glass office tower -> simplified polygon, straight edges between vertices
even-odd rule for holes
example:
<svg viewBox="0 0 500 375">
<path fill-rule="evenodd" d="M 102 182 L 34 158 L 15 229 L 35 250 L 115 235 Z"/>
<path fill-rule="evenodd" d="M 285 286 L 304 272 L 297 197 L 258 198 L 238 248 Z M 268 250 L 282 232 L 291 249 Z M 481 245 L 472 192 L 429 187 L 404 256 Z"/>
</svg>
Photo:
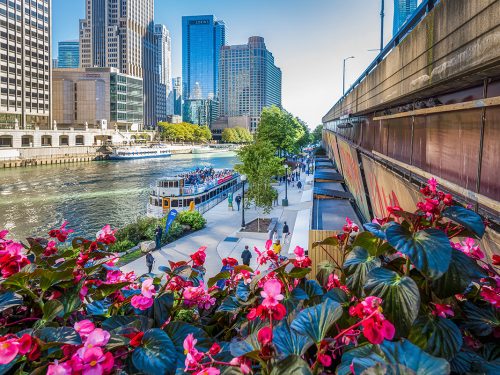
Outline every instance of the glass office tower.
<svg viewBox="0 0 500 375">
<path fill-rule="evenodd" d="M 397 33 L 401 27 L 417 8 L 417 0 L 394 0 L 394 10 L 393 33 L 394 36 Z"/>
<path fill-rule="evenodd" d="M 78 68 L 79 66 L 80 53 L 79 48 L 79 40 L 73 41 L 60 41 L 58 44 L 58 68 Z"/>
<path fill-rule="evenodd" d="M 196 99 L 208 99 L 217 97 L 218 93 L 218 64 L 221 47 L 226 43 L 226 31 L 224 21 L 217 21 L 213 15 L 206 15 L 204 16 L 186 16 L 182 18 L 183 38 L 183 68 L 183 95 L 184 99 L 189 99 L 193 98 L 195 88 L 201 90 L 201 98 Z"/>
</svg>

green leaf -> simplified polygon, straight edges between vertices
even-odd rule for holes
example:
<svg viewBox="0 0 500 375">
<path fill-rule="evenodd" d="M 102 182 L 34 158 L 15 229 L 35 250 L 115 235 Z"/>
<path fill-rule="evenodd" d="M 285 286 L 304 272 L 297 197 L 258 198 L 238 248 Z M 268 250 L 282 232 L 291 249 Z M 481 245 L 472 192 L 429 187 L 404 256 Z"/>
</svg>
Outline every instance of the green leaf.
<svg viewBox="0 0 500 375">
<path fill-rule="evenodd" d="M 73 268 L 60 271 L 55 271 L 43 270 L 40 280 L 40 287 L 45 293 L 49 288 L 62 282 L 70 281 L 74 279 L 73 272 Z"/>
<path fill-rule="evenodd" d="M 290 327 L 286 320 L 284 320 L 274 329 L 273 334 L 273 342 L 279 354 L 285 357 L 291 355 L 295 355 L 302 356 L 309 348 L 313 343 L 309 337 L 304 335 L 299 334 L 290 328 Z"/>
<path fill-rule="evenodd" d="M 395 325 L 396 329 L 397 336 L 405 336 L 418 315 L 420 304 L 420 294 L 416 283 L 409 277 L 405 276 L 401 276 L 395 272 L 384 268 L 374 268 L 368 275 L 368 279 L 365 286 L 365 293 L 369 295 L 380 297 L 382 300 L 383 313 L 389 321 Z"/>
<path fill-rule="evenodd" d="M 461 206 L 450 206 L 443 210 L 442 216 L 446 217 L 460 224 L 467 229 L 476 235 L 478 239 L 482 238 L 485 232 L 485 226 L 481 217 L 475 212 L 465 208 Z"/>
<path fill-rule="evenodd" d="M 154 320 L 156 327 L 160 327 L 170 318 L 172 309 L 174 304 L 174 294 L 169 292 L 162 295 L 154 299 L 153 309 L 154 315 Z"/>
<path fill-rule="evenodd" d="M 122 332 L 123 329 L 129 329 L 133 328 L 137 331 L 145 331 L 152 327 L 152 323 L 151 319 L 141 315 L 129 315 L 125 316 L 119 315 L 115 315 L 105 320 L 101 324 L 102 328 L 110 332 L 116 332 L 114 333 Z"/>
<path fill-rule="evenodd" d="M 0 312 L 23 304 L 23 299 L 20 295 L 10 291 L 1 294 L 0 297 Z"/>
<path fill-rule="evenodd" d="M 68 316 L 79 309 L 82 303 L 79 297 L 79 294 L 77 290 L 67 290 L 65 294 L 63 294 L 60 298 L 61 303 L 63 304 L 64 310 L 64 316 L 66 317 Z"/>
<path fill-rule="evenodd" d="M 464 328 L 468 329 L 474 334 L 478 336 L 487 336 L 493 332 L 493 329 L 500 326 L 500 321 L 498 317 L 497 313 L 493 307 L 485 308 L 481 308 L 477 306 L 470 302 L 466 302 L 462 307 L 463 312 L 465 316 L 464 323 Z"/>
<path fill-rule="evenodd" d="M 451 260 L 448 270 L 439 278 L 432 282 L 432 291 L 441 299 L 447 298 L 458 294 L 462 294 L 471 283 L 473 281 L 487 276 L 487 272 L 478 265 L 476 261 L 460 251 L 456 249 L 452 249 Z"/>
<path fill-rule="evenodd" d="M 237 298 L 233 296 L 229 296 L 223 300 L 221 304 L 216 311 L 219 312 L 228 312 L 234 314 L 238 314 L 239 310 L 244 306 L 237 300 Z"/>
<path fill-rule="evenodd" d="M 251 293 L 250 288 L 250 286 L 246 284 L 243 280 L 240 280 L 237 285 L 235 294 L 238 299 L 245 302 L 249 300 L 248 299 Z"/>
<path fill-rule="evenodd" d="M 225 272 L 221 272 L 216 275 L 208 280 L 207 286 L 210 288 L 216 284 L 219 280 L 226 280 L 230 278 L 230 273 L 227 271 L 223 271 Z"/>
<path fill-rule="evenodd" d="M 381 351 L 382 351 L 387 364 L 392 365 L 403 366 L 417 374 L 427 375 L 442 374 L 450 374 L 450 364 L 444 359 L 434 357 L 424 352 L 417 346 L 406 340 L 395 342 L 384 341 L 380 346 Z"/>
<path fill-rule="evenodd" d="M 393 224 L 387 228 L 386 232 L 387 240 L 395 249 L 408 256 L 415 267 L 429 278 L 436 279 L 443 275 L 448 269 L 451 258 L 451 246 L 448 238 L 444 232 L 440 230 L 432 228 L 423 230 L 413 233 L 402 226 L 398 224 Z"/>
<path fill-rule="evenodd" d="M 278 362 L 274 365 L 272 370 L 270 374 L 273 375 L 313 375 L 308 365 L 300 356 L 295 355 L 291 355 L 283 360 Z"/>
<path fill-rule="evenodd" d="M 148 375 L 171 373 L 175 372 L 176 366 L 175 346 L 169 336 L 163 331 L 157 328 L 153 328 L 145 332 L 141 345 L 135 349 L 132 355 L 132 363 L 138 370 Z"/>
<path fill-rule="evenodd" d="M 334 273 L 337 269 L 337 268 L 334 264 L 327 261 L 323 261 L 318 264 L 317 269 L 316 278 L 319 283 L 324 287 L 327 285 L 329 277 L 330 274 Z"/>
<path fill-rule="evenodd" d="M 346 351 L 342 354 L 341 362 L 337 369 L 337 375 L 348 375 L 352 374 L 350 369 L 351 363 L 354 367 L 356 374 L 360 374 L 365 370 L 379 363 L 383 363 L 385 362 L 381 352 L 378 347 L 371 344 L 365 344 Z"/>
<path fill-rule="evenodd" d="M 332 300 L 341 304 L 348 303 L 349 301 L 349 297 L 344 290 L 343 290 L 339 288 L 334 288 L 330 290 L 323 296 L 323 300 L 327 298 L 332 299 Z"/>
<path fill-rule="evenodd" d="M 327 237 L 327 238 L 321 241 L 314 242 L 312 246 L 314 248 L 321 245 L 324 246 L 338 246 L 339 243 L 337 238 L 335 237 Z"/>
<path fill-rule="evenodd" d="M 375 256 L 370 255 L 368 251 L 361 247 L 354 247 L 352 251 L 348 255 L 344 263 L 344 267 L 347 276 L 346 283 L 347 287 L 355 293 L 357 297 L 362 297 L 364 294 L 363 289 L 369 272 L 375 268 L 380 267 L 381 263 L 380 259 Z"/>
<path fill-rule="evenodd" d="M 258 341 L 257 335 L 256 331 L 242 340 L 235 340 L 230 343 L 230 352 L 234 357 L 238 357 L 248 355 L 249 353 L 258 352 L 260 351 L 260 345 Z"/>
<path fill-rule="evenodd" d="M 98 301 L 104 299 L 113 293 L 131 284 L 129 283 L 131 282 L 119 282 L 121 283 L 111 284 L 103 284 L 98 287 L 93 291 L 92 296 L 93 299 Z"/>
<path fill-rule="evenodd" d="M 411 329 L 408 339 L 415 344 L 428 353 L 434 356 L 441 357 L 451 360 L 462 347 L 463 341 L 461 332 L 457 326 L 451 320 L 440 317 L 436 317 L 422 316 L 415 321 Z"/>
<path fill-rule="evenodd" d="M 311 269 L 309 268 L 300 268 L 294 267 L 288 274 L 289 277 L 300 279 L 303 278 L 308 275 L 311 271 Z"/>
<path fill-rule="evenodd" d="M 62 303 L 60 301 L 56 300 L 49 300 L 44 304 L 43 309 L 43 318 L 46 322 L 50 322 L 62 312 L 64 311 L 64 307 Z"/>
<path fill-rule="evenodd" d="M 65 344 L 78 345 L 82 344 L 80 336 L 73 328 L 67 327 L 61 327 L 57 328 L 51 327 L 45 327 L 38 331 L 35 331 L 40 339 L 48 343 L 56 343 Z"/>
<path fill-rule="evenodd" d="M 366 250 L 372 256 L 376 256 L 380 255 L 379 252 L 379 245 L 382 241 L 378 238 L 372 233 L 365 231 L 367 232 L 362 232 L 357 235 L 353 242 L 352 247 L 360 247 Z"/>
<path fill-rule="evenodd" d="M 330 299 L 328 299 L 321 303 L 312 307 L 307 308 L 301 311 L 293 321 L 290 327 L 300 334 L 308 336 L 316 343 L 318 343 L 325 338 L 328 331 L 332 326 L 342 315 L 343 310 L 340 304 Z"/>
</svg>

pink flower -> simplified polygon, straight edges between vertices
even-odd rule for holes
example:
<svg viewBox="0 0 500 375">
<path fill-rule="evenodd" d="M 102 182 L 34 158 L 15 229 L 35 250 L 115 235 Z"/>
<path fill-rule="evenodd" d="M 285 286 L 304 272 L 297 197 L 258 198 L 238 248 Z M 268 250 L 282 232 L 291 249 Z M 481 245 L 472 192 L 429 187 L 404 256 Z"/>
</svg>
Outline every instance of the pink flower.
<svg viewBox="0 0 500 375">
<path fill-rule="evenodd" d="M 74 324 L 74 329 L 79 333 L 82 338 L 85 338 L 91 333 L 95 330 L 95 325 L 89 320 L 83 320 Z"/>
<path fill-rule="evenodd" d="M 382 301 L 379 297 L 370 296 L 365 298 L 362 302 L 349 309 L 349 314 L 352 316 L 356 316 L 362 320 L 363 334 L 372 344 L 381 344 L 386 339 L 390 340 L 394 337 L 395 329 L 391 322 L 385 319 L 382 313 L 381 314 L 382 309 L 380 305 Z"/>
<path fill-rule="evenodd" d="M 431 192 L 436 193 L 437 189 L 437 180 L 434 178 L 432 178 L 428 180 L 428 185 Z"/>
<path fill-rule="evenodd" d="M 126 274 L 119 270 L 111 270 L 113 271 L 108 271 L 106 275 L 106 283 L 109 284 L 115 284 L 123 282 L 132 282 L 134 281 L 136 277 L 134 271 L 132 271 Z"/>
<path fill-rule="evenodd" d="M 56 246 L 56 242 L 54 241 L 49 241 L 47 245 L 44 250 L 43 255 L 49 257 L 47 256 L 51 256 L 57 253 L 58 250 Z"/>
<path fill-rule="evenodd" d="M 283 300 L 284 296 L 281 293 L 281 288 L 282 288 L 281 284 L 278 280 L 274 279 L 270 279 L 264 284 L 263 291 L 261 291 L 261 295 L 264 299 L 261 305 L 267 308 L 271 308 L 279 304 L 279 301 Z"/>
<path fill-rule="evenodd" d="M 500 309 L 500 278 L 496 276 L 495 280 L 497 285 L 493 287 L 489 285 L 484 285 L 482 286 L 480 294 L 483 299 L 491 304 L 498 309 Z"/>
<path fill-rule="evenodd" d="M 203 309 L 208 309 L 212 307 L 216 303 L 216 299 L 209 294 L 205 289 L 204 283 L 200 283 L 200 286 L 196 287 L 192 286 L 189 286 L 184 289 L 183 294 L 184 304 L 190 307 L 198 306 L 198 308 Z"/>
<path fill-rule="evenodd" d="M 82 372 L 83 374 L 94 375 L 101 375 L 110 374 L 112 370 L 114 364 L 114 360 L 113 356 L 110 352 L 104 353 L 100 347 L 93 347 L 85 351 L 82 356 L 74 355 L 72 359 L 73 371 L 78 372 Z"/>
<path fill-rule="evenodd" d="M 185 364 L 185 371 L 193 371 L 197 369 L 200 363 L 200 361 L 204 358 L 204 354 L 198 351 L 195 347 L 197 340 L 195 339 L 193 334 L 188 334 L 185 339 L 183 343 L 184 353 L 186 355 Z"/>
<path fill-rule="evenodd" d="M 252 276 L 250 272 L 246 270 L 242 269 L 235 275 L 235 281 L 242 280 L 243 280 L 245 284 L 250 284 L 252 280 Z"/>
<path fill-rule="evenodd" d="M 220 370 L 216 368 L 210 366 L 210 367 L 203 368 L 202 370 L 198 371 L 193 373 L 193 375 L 218 375 L 220 374 Z"/>
<path fill-rule="evenodd" d="M 6 236 L 9 232 L 8 230 L 1 230 L 0 233 L 0 240 L 4 240 Z"/>
<path fill-rule="evenodd" d="M 199 267 L 204 265 L 206 259 L 206 255 L 205 250 L 206 250 L 206 246 L 202 246 L 204 247 L 200 247 L 194 254 L 190 255 L 190 256 L 193 261 L 194 266 L 195 266 Z"/>
<path fill-rule="evenodd" d="M 10 363 L 15 359 L 19 352 L 19 348 L 18 344 L 17 339 L 13 338 L 9 339 L 5 339 L 5 337 L 0 337 L 0 365 L 4 365 Z"/>
<path fill-rule="evenodd" d="M 272 343 L 273 338 L 273 334 L 272 329 L 268 326 L 267 326 L 260 329 L 257 337 L 259 342 L 262 347 L 266 346 L 271 343 Z"/>
<path fill-rule="evenodd" d="M 434 304 L 434 309 L 432 312 L 433 315 L 438 316 L 443 318 L 447 318 L 447 316 L 451 316 L 450 317 L 454 316 L 454 313 L 450 305 L 440 304 Z"/>
<path fill-rule="evenodd" d="M 64 242 L 68 239 L 67 238 L 70 233 L 75 232 L 71 229 L 67 229 L 65 228 L 68 223 L 66 220 L 61 226 L 59 229 L 54 229 L 49 231 L 49 236 L 53 238 L 57 238 L 60 242 Z"/>
<path fill-rule="evenodd" d="M 102 230 L 98 232 L 96 236 L 98 242 L 101 242 L 107 245 L 114 243 L 116 240 L 115 234 L 117 230 L 112 230 L 109 224 L 100 229 Z"/>
<path fill-rule="evenodd" d="M 233 366 L 240 366 L 240 371 L 245 375 L 249 374 L 251 371 L 251 362 L 248 358 L 244 357 L 236 357 L 238 358 L 233 358 L 229 363 Z"/>
<path fill-rule="evenodd" d="M 14 274 L 18 272 L 24 267 L 31 263 L 28 259 L 25 254 L 25 250 L 23 245 L 19 243 L 8 240 L 0 239 L 0 273 L 3 278 L 7 278 Z"/>
<path fill-rule="evenodd" d="M 131 300 L 131 304 L 133 307 L 143 311 L 146 310 L 152 306 L 154 302 L 153 298 L 143 297 L 145 296 L 139 295 L 134 295 Z"/>
<path fill-rule="evenodd" d="M 463 252 L 465 254 L 474 259 L 475 259 L 479 260 L 484 259 L 485 255 L 484 254 L 473 238 L 466 238 L 465 240 L 460 243 L 458 243 L 450 242 L 451 246 L 456 249 Z"/>
<path fill-rule="evenodd" d="M 356 232 L 360 231 L 359 230 L 359 227 L 353 221 L 348 218 L 346 218 L 346 223 L 343 228 L 343 231 L 347 233 Z"/>
<path fill-rule="evenodd" d="M 273 241 L 270 239 L 268 239 L 265 244 L 265 248 L 266 250 L 270 250 L 273 244 Z"/>
<path fill-rule="evenodd" d="M 331 366 L 332 362 L 332 359 L 330 355 L 323 353 L 319 353 L 317 357 L 318 361 L 325 367 L 327 367 Z"/>
<path fill-rule="evenodd" d="M 151 278 L 149 278 L 142 282 L 141 292 L 144 297 L 152 298 L 153 295 L 155 291 L 155 286 L 154 288 L 153 281 L 155 281 Z"/>
<path fill-rule="evenodd" d="M 254 251 L 257 253 L 258 257 L 257 256 L 257 261 L 259 265 L 263 265 L 267 263 L 270 260 L 275 262 L 278 261 L 278 257 L 276 253 L 275 252 L 271 250 L 267 250 L 263 252 L 260 252 L 257 247 L 254 247 Z"/>
<path fill-rule="evenodd" d="M 70 375 L 72 374 L 72 370 L 71 365 L 67 362 L 60 363 L 56 360 L 54 363 L 49 365 L 47 370 L 47 374 L 45 375 Z"/>
<path fill-rule="evenodd" d="M 293 263 L 295 267 L 300 268 L 305 268 L 310 267 L 312 263 L 311 259 L 306 256 L 305 257 L 305 252 L 303 248 L 299 246 L 296 246 L 295 250 L 294 248 L 294 253 L 296 257 L 294 263 Z"/>
<path fill-rule="evenodd" d="M 110 333 L 100 328 L 96 328 L 89 334 L 88 335 L 84 343 L 84 347 L 86 348 L 101 347 L 105 346 L 108 342 L 110 338 Z"/>
<path fill-rule="evenodd" d="M 79 293 L 79 297 L 81 301 L 85 301 L 84 300 L 88 293 L 88 287 L 84 285 L 80 290 Z"/>
</svg>

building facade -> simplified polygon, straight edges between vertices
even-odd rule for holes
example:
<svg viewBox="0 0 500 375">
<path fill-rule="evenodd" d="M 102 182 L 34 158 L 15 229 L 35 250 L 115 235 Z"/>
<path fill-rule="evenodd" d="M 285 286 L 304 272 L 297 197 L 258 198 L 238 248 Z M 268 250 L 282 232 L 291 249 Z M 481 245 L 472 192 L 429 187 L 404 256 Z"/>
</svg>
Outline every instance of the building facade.
<svg viewBox="0 0 500 375">
<path fill-rule="evenodd" d="M 51 0 L 40 0 L 26 1 L 16 0 L 14 1 L 0 1 L 0 74 L 1 78 L 0 87 L 0 128 L 8 129 L 13 128 L 31 129 L 36 127 L 46 129 L 51 127 L 50 111 L 51 103 Z"/>
<path fill-rule="evenodd" d="M 282 77 L 281 70 L 275 64 L 273 54 L 267 49 L 263 37 L 249 37 L 248 43 L 244 45 L 223 46 L 221 52 L 219 70 L 220 104 L 219 116 L 224 117 L 230 117 L 245 116 L 250 117 L 251 124 L 250 129 L 253 133 L 258 125 L 263 108 L 274 105 L 281 107 Z"/>
<path fill-rule="evenodd" d="M 393 36 L 398 32 L 400 28 L 412 14 L 416 10 L 417 6 L 417 0 L 394 0 L 394 9 L 393 32 Z"/>
<path fill-rule="evenodd" d="M 91 128 L 131 130 L 139 130 L 143 128 L 143 84 L 142 79 L 121 73 L 117 68 L 76 68 L 71 69 L 53 69 L 53 118 L 58 127 L 64 126 L 86 125 Z"/>
<path fill-rule="evenodd" d="M 214 99 L 185 99 L 183 106 L 183 121 L 186 122 L 202 126 L 206 125 L 210 127 L 214 123 L 218 116 L 218 102 Z"/>
<path fill-rule="evenodd" d="M 79 56 L 80 52 L 79 41 L 77 40 L 75 41 L 60 41 L 58 44 L 58 61 L 57 68 L 79 68 L 80 58 Z"/>
<path fill-rule="evenodd" d="M 110 67 L 117 68 L 123 74 L 143 79 L 144 107 L 144 127 L 151 128 L 155 126 L 155 114 L 156 108 L 154 99 L 156 95 L 155 74 L 154 11 L 154 0 L 86 0 L 86 8 L 85 19 L 80 20 L 80 64 L 81 68 L 100 67 Z"/>
<path fill-rule="evenodd" d="M 182 18 L 183 46 L 182 66 L 183 84 L 183 99 L 190 99 L 194 98 L 195 85 L 198 84 L 201 91 L 199 93 L 200 99 L 205 99 L 216 98 L 218 93 L 218 64 L 221 47 L 226 44 L 226 28 L 223 21 L 219 21 L 212 15 L 207 15 L 203 16 L 186 16 Z"/>
<path fill-rule="evenodd" d="M 173 115 L 182 117 L 182 105 L 183 101 L 182 88 L 182 79 L 181 77 L 177 77 L 172 80 L 172 84 L 173 88 L 171 93 L 173 105 Z"/>
<path fill-rule="evenodd" d="M 156 101 L 155 124 L 161 121 L 166 121 L 168 115 L 173 114 L 173 99 L 171 95 L 172 89 L 171 64 L 171 39 L 169 30 L 165 25 L 157 24 L 154 29 L 155 51 L 155 79 L 156 95 L 153 99 Z"/>
</svg>

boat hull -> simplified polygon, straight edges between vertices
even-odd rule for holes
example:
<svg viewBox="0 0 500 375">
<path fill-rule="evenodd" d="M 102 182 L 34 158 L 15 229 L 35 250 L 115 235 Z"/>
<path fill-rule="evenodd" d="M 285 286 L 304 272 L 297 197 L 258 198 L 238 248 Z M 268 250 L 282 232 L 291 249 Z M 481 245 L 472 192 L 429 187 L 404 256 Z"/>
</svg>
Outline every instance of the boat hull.
<svg viewBox="0 0 500 375">
<path fill-rule="evenodd" d="M 170 153 L 160 153 L 162 154 L 142 155 L 113 155 L 113 154 L 109 156 L 109 160 L 130 160 L 139 159 L 160 158 L 169 157 L 173 155 Z"/>
</svg>

